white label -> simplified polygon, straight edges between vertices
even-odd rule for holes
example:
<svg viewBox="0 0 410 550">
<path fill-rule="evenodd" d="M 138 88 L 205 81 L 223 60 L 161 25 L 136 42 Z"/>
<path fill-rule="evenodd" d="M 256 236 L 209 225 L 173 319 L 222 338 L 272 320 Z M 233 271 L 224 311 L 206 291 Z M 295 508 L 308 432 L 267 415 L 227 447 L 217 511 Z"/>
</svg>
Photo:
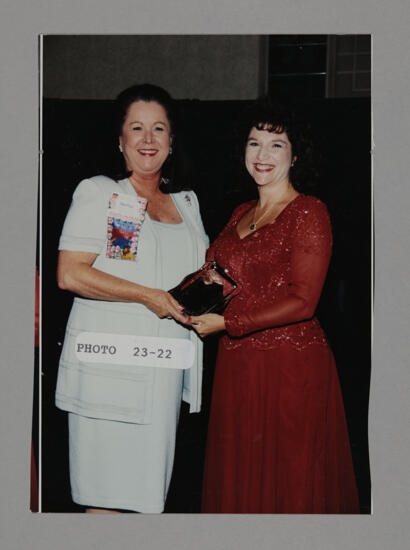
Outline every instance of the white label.
<svg viewBox="0 0 410 550">
<path fill-rule="evenodd" d="M 147 203 L 147 199 L 140 197 L 132 195 L 113 193 L 113 194 L 110 200 L 110 209 L 114 215 L 119 215 L 123 217 L 135 217 L 137 211 L 139 215 L 140 212 L 145 210 Z"/>
<path fill-rule="evenodd" d="M 194 361 L 195 351 L 195 346 L 190 340 L 186 339 L 141 336 L 104 333 L 84 332 L 76 336 L 75 349 L 77 357 L 81 362 L 132 365 L 146 367 L 157 367 L 181 369 L 187 369 L 191 367 Z"/>
</svg>

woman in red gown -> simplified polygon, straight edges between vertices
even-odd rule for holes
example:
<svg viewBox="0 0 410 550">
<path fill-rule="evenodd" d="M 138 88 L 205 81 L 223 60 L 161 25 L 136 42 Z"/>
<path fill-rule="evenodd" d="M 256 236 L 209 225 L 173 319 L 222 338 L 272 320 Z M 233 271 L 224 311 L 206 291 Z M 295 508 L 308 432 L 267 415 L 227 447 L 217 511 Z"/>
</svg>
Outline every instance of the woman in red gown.
<svg viewBox="0 0 410 550">
<path fill-rule="evenodd" d="M 204 476 L 202 511 L 206 513 L 360 513 L 343 403 L 334 359 L 322 329 L 314 315 L 328 268 L 332 243 L 331 228 L 326 206 L 317 198 L 299 193 L 297 173 L 303 173 L 303 163 L 306 156 L 291 119 L 265 109 L 258 113 L 251 122 L 245 152 L 245 166 L 258 187 L 259 199 L 242 204 L 236 209 L 227 225 L 208 251 L 208 260 L 214 259 L 228 271 L 238 284 L 239 291 L 229 304 L 223 315 L 207 314 L 191 318 L 192 326 L 203 337 L 222 330 L 214 381 Z"/>
</svg>

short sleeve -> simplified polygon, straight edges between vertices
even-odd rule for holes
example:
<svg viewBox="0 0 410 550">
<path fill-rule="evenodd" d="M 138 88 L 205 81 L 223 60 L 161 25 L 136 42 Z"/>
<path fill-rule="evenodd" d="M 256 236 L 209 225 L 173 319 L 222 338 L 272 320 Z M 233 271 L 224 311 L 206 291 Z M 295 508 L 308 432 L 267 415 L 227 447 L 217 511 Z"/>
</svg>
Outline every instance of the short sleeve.
<svg viewBox="0 0 410 550">
<path fill-rule="evenodd" d="M 87 179 L 80 182 L 73 195 L 73 199 L 65 220 L 59 243 L 59 250 L 65 250 L 87 252 L 100 253 L 105 243 L 107 228 L 107 217 L 108 201 L 96 182 L 90 179 Z"/>
<path fill-rule="evenodd" d="M 195 206 L 196 214 L 197 218 L 198 226 L 207 246 L 209 245 L 209 240 L 208 236 L 205 231 L 200 210 L 199 202 L 196 194 L 194 191 L 190 191 L 190 194 Z"/>
</svg>

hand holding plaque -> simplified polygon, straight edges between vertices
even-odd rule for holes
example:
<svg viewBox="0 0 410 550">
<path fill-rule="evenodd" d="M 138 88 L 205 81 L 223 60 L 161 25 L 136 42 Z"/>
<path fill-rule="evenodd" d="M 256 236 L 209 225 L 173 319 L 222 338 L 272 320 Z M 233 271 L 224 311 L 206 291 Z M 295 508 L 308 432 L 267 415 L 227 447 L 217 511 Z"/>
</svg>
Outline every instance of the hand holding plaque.
<svg viewBox="0 0 410 550">
<path fill-rule="evenodd" d="M 234 280 L 228 275 L 227 271 L 220 266 L 214 261 L 206 263 L 197 271 L 185 277 L 180 284 L 168 291 L 184 308 L 184 310 L 187 314 L 196 316 L 212 312 L 222 312 L 228 302 L 232 298 L 237 286 Z"/>
</svg>

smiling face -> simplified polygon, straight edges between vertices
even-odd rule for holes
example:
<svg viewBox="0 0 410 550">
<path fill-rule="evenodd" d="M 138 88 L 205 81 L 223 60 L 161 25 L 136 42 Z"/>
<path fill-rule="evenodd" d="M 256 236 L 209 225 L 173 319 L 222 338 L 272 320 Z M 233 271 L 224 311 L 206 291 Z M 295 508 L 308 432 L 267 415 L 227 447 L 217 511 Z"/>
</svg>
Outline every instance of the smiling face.
<svg viewBox="0 0 410 550">
<path fill-rule="evenodd" d="M 119 142 L 122 148 L 127 167 L 127 169 L 137 176 L 144 177 L 151 177 L 158 174 L 169 153 L 170 146 L 172 141 L 170 124 L 165 109 L 158 103 L 154 101 L 135 101 L 129 107 L 122 126 L 122 132 L 119 138 Z"/>
<path fill-rule="evenodd" d="M 245 152 L 245 164 L 248 171 L 259 187 L 268 185 L 272 186 L 283 183 L 289 183 L 289 172 L 292 162 L 297 159 L 292 154 L 292 146 L 285 131 L 281 133 L 271 132 L 265 129 L 259 130 L 253 126 L 249 134 Z"/>
</svg>

